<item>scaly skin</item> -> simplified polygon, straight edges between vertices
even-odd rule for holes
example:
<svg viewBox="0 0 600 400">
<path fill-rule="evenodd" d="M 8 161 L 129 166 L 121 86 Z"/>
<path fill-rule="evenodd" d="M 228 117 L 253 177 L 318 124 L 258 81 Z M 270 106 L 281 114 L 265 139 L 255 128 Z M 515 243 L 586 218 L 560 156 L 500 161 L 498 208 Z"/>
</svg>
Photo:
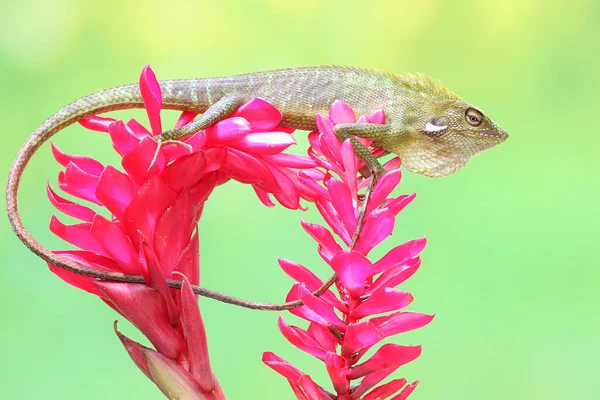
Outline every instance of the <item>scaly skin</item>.
<svg viewBox="0 0 600 400">
<path fill-rule="evenodd" d="M 340 138 L 358 136 L 374 140 L 373 145 L 400 156 L 405 167 L 411 171 L 433 177 L 445 176 L 458 170 L 474 155 L 503 141 L 508 137 L 507 133 L 476 107 L 466 103 L 436 80 L 422 75 L 400 75 L 372 70 L 327 66 L 278 70 L 218 78 L 160 81 L 164 108 L 203 113 L 194 123 L 181 128 L 161 133 L 157 140 L 177 139 L 203 129 L 226 117 L 242 103 L 255 97 L 260 97 L 271 103 L 283 113 L 283 124 L 297 129 L 314 130 L 316 113 L 326 113 L 335 99 L 343 100 L 359 114 L 369 114 L 382 107 L 385 112 L 386 120 L 384 127 L 374 125 L 345 124 L 336 126 L 335 131 Z M 85 117 L 119 109 L 144 108 L 138 85 L 134 84 L 104 90 L 78 100 L 57 112 L 32 133 L 20 150 L 10 170 L 6 191 L 7 214 L 13 229 L 21 241 L 33 252 L 49 263 L 76 273 L 103 279 L 135 283 L 146 283 L 141 276 L 109 272 L 99 272 L 55 255 L 36 241 L 24 227 L 18 212 L 17 195 L 20 179 L 27 164 L 38 148 L 57 132 Z M 198 294 L 250 308 L 273 310 L 289 309 L 302 304 L 298 302 L 273 305 L 243 301 L 202 288 L 195 287 L 194 291 Z M 375 172 L 382 172 L 381 166 L 359 142 L 353 139 L 355 150 Z M 180 282 L 169 280 L 169 287 L 180 288 Z M 320 288 L 317 295 L 327 289 Z M 334 277 L 327 282 L 333 283 Z"/>
</svg>

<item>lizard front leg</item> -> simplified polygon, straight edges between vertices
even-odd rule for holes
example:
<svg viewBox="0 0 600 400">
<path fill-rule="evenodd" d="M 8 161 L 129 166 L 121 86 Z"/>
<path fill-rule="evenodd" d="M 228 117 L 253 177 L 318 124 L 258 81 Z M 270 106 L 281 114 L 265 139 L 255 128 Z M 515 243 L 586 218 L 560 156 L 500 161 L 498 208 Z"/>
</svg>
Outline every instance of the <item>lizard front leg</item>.
<svg viewBox="0 0 600 400">
<path fill-rule="evenodd" d="M 176 140 L 193 134 L 213 125 L 229 116 L 240 106 L 247 100 L 243 95 L 235 94 L 231 94 L 222 98 L 209 107 L 203 114 L 199 116 L 197 120 L 181 127 L 163 132 L 159 135 L 155 136 L 154 139 L 160 143 Z"/>
<path fill-rule="evenodd" d="M 386 171 L 376 157 L 361 143 L 354 137 L 356 136 L 370 140 L 380 140 L 385 136 L 390 134 L 391 130 L 389 125 L 348 123 L 349 124 L 339 124 L 334 126 L 334 133 L 342 141 L 350 138 L 354 149 L 358 157 L 365 161 L 368 167 L 374 175 L 376 177 L 383 175 Z"/>
</svg>

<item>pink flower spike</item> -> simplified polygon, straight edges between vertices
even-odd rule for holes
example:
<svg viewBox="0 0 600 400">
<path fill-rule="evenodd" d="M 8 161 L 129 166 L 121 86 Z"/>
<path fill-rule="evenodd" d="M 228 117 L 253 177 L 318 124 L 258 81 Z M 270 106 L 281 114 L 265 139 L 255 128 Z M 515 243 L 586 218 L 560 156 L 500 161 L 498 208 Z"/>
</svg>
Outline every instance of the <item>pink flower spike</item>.
<svg viewBox="0 0 600 400">
<path fill-rule="evenodd" d="M 98 176 L 104 171 L 104 166 L 98 161 L 86 156 L 72 155 L 63 152 L 53 143 L 51 143 L 52 152 L 56 161 L 64 167 L 67 167 L 70 162 L 81 170 L 92 176 Z"/>
<path fill-rule="evenodd" d="M 65 214 L 70 216 L 81 220 L 87 222 L 92 222 L 93 218 L 96 213 L 91 209 L 82 205 L 72 202 L 57 195 L 52 189 L 48 182 L 46 187 L 47 191 L 47 194 L 50 201 L 54 207 Z"/>
<path fill-rule="evenodd" d="M 371 270 L 372 266 L 371 262 L 359 252 L 352 250 L 351 250 L 338 253 L 331 261 L 331 266 L 338 276 L 350 295 L 354 297 L 359 297 L 363 292 L 365 288 L 365 281 Z"/>
<path fill-rule="evenodd" d="M 363 318 L 375 314 L 383 313 L 388 311 L 399 310 L 409 305 L 415 299 L 410 292 L 405 292 L 386 287 L 375 292 L 365 301 L 351 312 L 352 316 L 356 318 Z"/>
<path fill-rule="evenodd" d="M 89 130 L 108 133 L 110 125 L 117 121 L 113 118 L 109 118 L 97 116 L 91 116 L 82 119 L 78 121 L 80 125 Z"/>
<path fill-rule="evenodd" d="M 215 387 L 215 378 L 211 368 L 209 359 L 207 338 L 203 322 L 198 305 L 197 297 L 193 292 L 189 282 L 185 276 L 182 276 L 183 286 L 181 292 L 182 325 L 187 346 L 191 373 L 204 392 L 211 393 Z"/>
<path fill-rule="evenodd" d="M 352 108 L 342 101 L 338 100 L 335 100 L 330 107 L 329 113 L 329 117 L 337 124 L 350 123 L 356 123 L 356 117 Z"/>
<path fill-rule="evenodd" d="M 379 349 L 370 359 L 359 365 L 353 367 L 349 372 L 348 377 L 351 379 L 356 379 L 372 373 L 381 371 L 387 369 L 393 368 L 395 369 L 418 358 L 421 353 L 421 346 L 403 346 L 392 344 L 386 344 Z"/>
<path fill-rule="evenodd" d="M 270 131 L 278 126 L 283 116 L 279 110 L 265 100 L 259 98 L 255 98 L 241 106 L 234 112 L 233 117 L 238 116 L 242 117 L 248 121 L 252 127 L 252 131 L 256 132 L 259 131 Z"/>
<path fill-rule="evenodd" d="M 160 134 L 162 130 L 160 111 L 162 104 L 162 97 L 161 90 L 155 75 L 148 64 L 142 71 L 139 82 L 140 90 L 141 94 L 153 134 L 156 135 Z"/>
</svg>

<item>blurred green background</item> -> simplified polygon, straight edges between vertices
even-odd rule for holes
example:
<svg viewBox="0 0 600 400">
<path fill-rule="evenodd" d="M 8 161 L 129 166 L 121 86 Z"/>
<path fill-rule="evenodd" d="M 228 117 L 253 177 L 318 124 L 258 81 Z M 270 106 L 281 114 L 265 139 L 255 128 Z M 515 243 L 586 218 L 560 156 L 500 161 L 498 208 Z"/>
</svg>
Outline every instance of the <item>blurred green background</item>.
<svg viewBox="0 0 600 400">
<path fill-rule="evenodd" d="M 599 249 L 600 134 L 598 127 L 600 3 L 596 1 L 419 1 L 335 2 L 266 0 L 261 2 L 181 1 L 162 2 L 105 0 L 101 2 L 24 0 L 19 2 L 2 0 L 0 7 L 0 119 L 3 123 L 0 168 L 5 175 L 21 143 L 46 117 L 77 98 L 103 88 L 136 81 L 143 66 L 149 62 L 160 79 L 215 76 L 286 67 L 326 64 L 372 67 L 395 72 L 420 71 L 441 79 L 450 89 L 484 109 L 512 135 L 506 143 L 475 158 L 461 173 L 437 181 L 406 173 L 400 190 L 419 193 L 415 202 L 401 214 L 393 237 L 382 247 L 388 248 L 407 239 L 427 235 L 429 242 L 420 272 L 405 285 L 417 297 L 410 309 L 437 314 L 435 321 L 424 329 L 393 339 L 400 344 L 424 344 L 423 356 L 394 375 L 422 381 L 411 399 L 599 399 L 600 385 Z M 162 395 L 131 362 L 111 329 L 117 315 L 99 300 L 60 281 L 14 237 L 5 219 L 0 227 L 2 263 L 0 270 L 0 386 L 5 399 L 162 399 Z M 205 286 L 247 298 L 266 301 L 282 301 L 291 285 L 275 262 L 278 255 L 304 263 L 325 278 L 328 274 L 311 239 L 300 229 L 299 218 L 320 222 L 314 210 L 306 213 L 264 208 L 247 186 L 231 183 L 213 193 L 201 222 L 202 281 Z M 200 303 L 207 328 L 213 367 L 229 399 L 293 399 L 286 381 L 260 362 L 262 351 L 273 350 L 310 374 L 320 383 L 331 388 L 323 364 L 289 345 L 276 329 L 277 314 L 242 310 L 202 299 Z M 22 184 L 20 203 L 25 224 L 42 243 L 54 249 L 67 247 L 46 229 L 53 210 L 45 196 L 45 181 L 55 182 L 58 169 L 47 146 L 34 158 Z M 117 162 L 107 136 L 72 126 L 54 140 L 66 152 L 93 155 L 106 162 Z M 123 333 L 142 340 L 133 327 L 121 320 Z M 297 151 L 307 144 L 301 131 Z"/>
</svg>

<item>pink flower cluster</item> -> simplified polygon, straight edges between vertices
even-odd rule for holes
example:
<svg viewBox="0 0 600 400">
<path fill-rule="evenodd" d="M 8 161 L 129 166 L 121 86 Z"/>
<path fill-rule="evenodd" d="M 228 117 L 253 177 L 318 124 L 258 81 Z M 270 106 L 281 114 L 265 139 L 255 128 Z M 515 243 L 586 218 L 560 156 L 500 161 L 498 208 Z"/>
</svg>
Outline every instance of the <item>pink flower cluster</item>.
<svg viewBox="0 0 600 400">
<path fill-rule="evenodd" d="M 272 205 L 271 194 L 284 206 L 294 209 L 299 207 L 298 168 L 312 168 L 316 164 L 308 157 L 280 153 L 294 142 L 290 130 L 279 125 L 282 115 L 276 108 L 260 99 L 253 100 L 239 108 L 234 115 L 188 138 L 185 143 L 193 149 L 171 143 L 161 147 L 152 138 L 162 131 L 160 112 L 162 102 L 160 88 L 152 71 L 147 66 L 140 76 L 140 87 L 151 128 L 151 132 L 134 119 L 126 122 L 110 118 L 90 117 L 80 123 L 89 129 L 108 133 L 116 150 L 122 157 L 122 171 L 88 157 L 67 154 L 52 146 L 54 157 L 65 169 L 58 175 L 58 186 L 65 192 L 79 199 L 102 207 L 105 215 L 85 205 L 62 198 L 48 184 L 47 191 L 49 199 L 59 211 L 80 221 L 70 225 L 64 224 L 54 215 L 50 221 L 51 232 L 82 250 L 56 251 L 62 256 L 95 269 L 142 275 L 150 286 L 101 281 L 67 272 L 50 264 L 50 269 L 66 282 L 96 295 L 135 325 L 147 338 L 156 350 L 145 347 L 117 332 L 134 362 L 168 397 L 192 399 L 225 399 L 224 395 L 210 367 L 206 337 L 196 298 L 188 282 L 199 285 L 199 248 L 197 226 L 205 202 L 215 187 L 231 179 L 250 184 L 265 204 Z M 166 278 L 184 280 L 183 291 L 167 288 Z M 175 126 L 181 126 L 193 120 L 195 114 L 184 112 Z"/>
<path fill-rule="evenodd" d="M 392 190 L 399 184 L 401 177 L 399 159 L 394 159 L 385 166 L 388 171 L 378 182 L 368 203 L 363 227 L 353 248 L 352 239 L 359 224 L 360 209 L 365 205 L 359 193 L 369 182 L 357 173 L 365 165 L 354 153 L 350 139 L 342 143 L 333 135 L 334 124 L 357 122 L 353 111 L 344 103 L 336 102 L 331 106 L 329 118 L 321 115 L 317 117 L 318 132 L 310 133 L 311 156 L 320 166 L 331 172 L 321 177 L 299 172 L 299 180 L 308 188 L 319 212 L 329 227 L 302 221 L 303 228 L 318 244 L 318 253 L 340 278 L 336 283 L 336 293 L 330 289 L 318 298 L 310 295 L 324 283 L 305 267 L 297 263 L 283 259 L 278 260 L 282 269 L 298 283 L 293 286 L 288 296 L 287 301 L 302 299 L 304 306 L 291 310 L 292 314 L 309 321 L 308 330 L 288 325 L 281 315 L 278 322 L 281 332 L 291 344 L 324 362 L 335 393 L 328 391 L 313 381 L 309 376 L 271 352 L 264 352 L 263 361 L 288 380 L 297 398 L 303 400 L 355 400 L 406 399 L 414 389 L 417 382 L 407 384 L 406 379 L 394 379 L 384 384 L 378 385 L 399 367 L 417 358 L 421 352 L 420 346 L 382 345 L 369 359 L 363 359 L 367 352 L 385 338 L 425 326 L 434 316 L 402 310 L 414 300 L 411 293 L 394 288 L 415 273 L 420 265 L 419 254 L 426 244 L 425 239 L 417 239 L 395 247 L 379 260 L 372 262 L 367 257 L 370 251 L 393 232 L 396 215 L 414 198 L 414 194 L 390 197 Z M 384 112 L 377 112 L 368 118 L 360 117 L 358 123 L 384 123 Z"/>
<path fill-rule="evenodd" d="M 151 131 L 135 120 L 125 121 L 93 116 L 80 122 L 85 128 L 108 133 L 117 152 L 122 156 L 122 170 L 85 156 L 70 155 L 52 146 L 54 157 L 65 169 L 58 175 L 58 187 L 68 194 L 101 207 L 100 213 L 85 205 L 65 199 L 47 186 L 48 198 L 59 211 L 81 222 L 67 226 L 54 215 L 49 226 L 53 233 L 82 250 L 56 251 L 63 256 L 94 269 L 142 275 L 149 285 L 100 281 L 67 272 L 50 264 L 50 269 L 66 282 L 96 295 L 137 327 L 155 348 L 143 346 L 115 330 L 135 364 L 170 398 L 224 400 L 225 396 L 211 368 L 204 325 L 190 284 L 199 285 L 199 250 L 197 226 L 205 202 L 215 187 L 232 179 L 252 186 L 261 202 L 273 207 L 272 197 L 289 209 L 300 209 L 300 197 L 314 204 L 329 227 L 302 221 L 303 228 L 317 241 L 319 254 L 339 277 L 335 291 L 329 290 L 318 298 L 311 295 L 323 282 L 302 265 L 280 258 L 282 269 L 297 282 L 289 293 L 288 301 L 301 299 L 305 305 L 290 312 L 310 322 L 307 330 L 289 325 L 280 316 L 278 324 L 282 333 L 293 345 L 323 361 L 333 384 L 333 393 L 318 385 L 307 375 L 272 353 L 264 352 L 263 361 L 286 378 L 299 399 L 331 399 L 346 400 L 405 399 L 417 385 L 400 378 L 380 384 L 400 366 L 420 356 L 420 346 L 383 345 L 365 361 L 365 354 L 383 339 L 426 325 L 434 316 L 403 310 L 413 299 L 410 293 L 394 288 L 415 273 L 420 264 L 419 252 L 425 247 L 425 239 L 417 239 L 398 246 L 374 263 L 366 256 L 393 231 L 396 216 L 415 196 L 389 197 L 401 179 L 397 157 L 385 165 L 388 173 L 381 177 L 370 198 L 357 242 L 352 242 L 365 201 L 360 193 L 370 184 L 359 172 L 365 163 L 356 157 L 350 141 L 340 142 L 333 133 L 334 124 L 356 122 L 353 110 L 338 100 L 331 107 L 329 117 L 317 116 L 318 131 L 308 135 L 311 146 L 308 157 L 281 153 L 294 142 L 290 129 L 280 125 L 282 114 L 265 100 L 255 99 L 241 106 L 232 116 L 184 140 L 187 146 L 168 144 L 161 146 L 152 138 L 162 132 L 160 87 L 149 66 L 141 74 L 140 87 Z M 359 117 L 359 123 L 384 123 L 383 110 L 368 117 Z M 195 113 L 183 112 L 175 127 L 183 126 L 195 119 Z M 182 291 L 168 288 L 165 279 L 183 280 Z M 378 156 L 383 150 L 372 150 Z"/>
</svg>

